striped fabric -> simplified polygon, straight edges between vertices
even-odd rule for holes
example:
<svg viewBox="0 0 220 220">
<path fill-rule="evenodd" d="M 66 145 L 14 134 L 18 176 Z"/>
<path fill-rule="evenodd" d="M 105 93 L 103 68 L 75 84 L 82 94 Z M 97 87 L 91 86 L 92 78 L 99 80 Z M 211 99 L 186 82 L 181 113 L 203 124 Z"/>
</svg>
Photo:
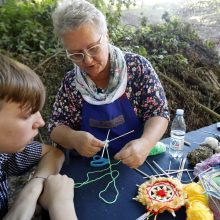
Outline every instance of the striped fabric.
<svg viewBox="0 0 220 220">
<path fill-rule="evenodd" d="M 0 154 L 0 219 L 6 214 L 8 207 L 8 186 L 7 177 L 10 176 L 14 176 L 12 175 L 18 176 L 26 172 L 38 163 L 41 157 L 42 147 L 40 143 L 35 141 L 27 146 L 24 151 L 13 154 Z"/>
</svg>

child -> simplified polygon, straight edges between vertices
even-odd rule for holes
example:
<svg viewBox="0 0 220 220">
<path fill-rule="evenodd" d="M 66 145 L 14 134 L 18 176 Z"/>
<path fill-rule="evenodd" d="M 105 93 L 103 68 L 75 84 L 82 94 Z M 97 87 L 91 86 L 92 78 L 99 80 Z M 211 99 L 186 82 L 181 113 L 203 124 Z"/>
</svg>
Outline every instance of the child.
<svg viewBox="0 0 220 220">
<path fill-rule="evenodd" d="M 40 127 L 44 126 L 44 122 L 39 111 L 42 109 L 45 99 L 45 89 L 39 77 L 28 67 L 7 57 L 0 54 L 0 220 L 4 215 L 6 219 L 15 219 L 30 220 L 34 213 L 37 201 L 45 183 L 45 191 L 43 196 L 48 195 L 48 203 L 53 201 L 53 194 L 56 198 L 54 204 L 68 194 L 72 195 L 72 201 L 68 200 L 69 203 L 67 207 L 75 212 L 73 204 L 73 181 L 65 176 L 57 175 L 47 179 L 51 174 L 55 174 L 59 172 L 64 160 L 64 156 L 62 152 L 56 148 L 33 141 L 33 137 L 36 136 Z M 8 203 L 8 191 L 7 177 L 13 175 L 20 175 L 27 171 L 39 162 L 39 164 L 33 177 L 22 190 L 13 206 L 8 213 L 7 203 Z M 53 206 L 47 204 L 45 199 L 42 197 L 42 203 L 46 209 L 52 208 L 48 211 L 53 217 L 53 219 L 58 219 L 59 211 L 54 211 Z M 72 193 L 63 191 L 57 192 L 52 190 L 62 189 L 59 183 L 64 181 L 67 186 L 67 190 Z M 53 184 L 57 185 L 54 188 Z M 73 216 L 68 219 L 73 219 Z"/>
</svg>

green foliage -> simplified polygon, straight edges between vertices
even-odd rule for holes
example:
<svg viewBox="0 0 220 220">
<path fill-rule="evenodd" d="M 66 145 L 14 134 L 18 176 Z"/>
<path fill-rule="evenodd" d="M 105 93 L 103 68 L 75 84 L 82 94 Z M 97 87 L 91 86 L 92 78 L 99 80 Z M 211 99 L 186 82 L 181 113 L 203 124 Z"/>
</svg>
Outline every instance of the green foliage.
<svg viewBox="0 0 220 220">
<path fill-rule="evenodd" d="M 53 29 L 51 23 L 51 12 L 53 8 L 54 2 L 53 0 L 45 0 L 41 2 L 31 1 L 7 0 L 5 4 L 0 9 L 0 15 L 1 13 L 0 22 L 0 48 L 9 51 L 24 54 L 30 53 L 32 54 L 36 54 L 39 56 L 43 56 L 55 50 L 56 41 L 53 33 Z"/>
<path fill-rule="evenodd" d="M 90 2 L 91 2 L 105 14 L 108 22 L 108 29 L 111 34 L 116 29 L 121 27 L 118 27 L 120 24 L 121 15 L 123 7 L 128 9 L 131 5 L 135 6 L 135 0 L 109 0 L 108 4 L 107 2 L 103 0 L 90 0 Z"/>
<path fill-rule="evenodd" d="M 209 40 L 205 40 L 204 44 L 205 42 L 205 44 L 209 49 L 213 49 L 214 47 L 214 42 Z"/>
<path fill-rule="evenodd" d="M 36 54 L 40 57 L 44 56 L 48 54 L 54 53 L 57 46 L 58 42 L 53 33 L 53 29 L 51 17 L 51 13 L 57 1 L 55 0 L 44 0 L 40 1 L 34 0 L 30 1 L 14 0 L 7 0 L 3 7 L 0 7 L 0 15 L 1 13 L 0 22 L 0 48 L 8 51 L 23 54 Z M 115 1 L 111 0 L 108 4 L 103 0 L 91 0 L 92 3 L 106 14 L 109 26 L 110 34 L 119 25 L 122 7 L 126 7 L 128 8 L 130 4 L 134 4 L 136 0 L 123 0 Z"/>
</svg>

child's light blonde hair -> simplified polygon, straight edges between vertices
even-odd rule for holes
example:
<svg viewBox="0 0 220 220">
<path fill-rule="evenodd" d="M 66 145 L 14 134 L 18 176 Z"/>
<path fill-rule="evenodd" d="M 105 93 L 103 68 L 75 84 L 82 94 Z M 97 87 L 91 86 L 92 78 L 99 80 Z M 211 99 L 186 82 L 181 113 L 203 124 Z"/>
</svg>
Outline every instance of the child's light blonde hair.
<svg viewBox="0 0 220 220">
<path fill-rule="evenodd" d="M 34 113 L 42 109 L 45 101 L 45 88 L 42 82 L 37 74 L 27 66 L 20 63 L 6 56 L 0 54 L 0 109 L 2 108 L 5 102 L 12 102 L 19 103 L 22 108 L 31 112 Z"/>
</svg>

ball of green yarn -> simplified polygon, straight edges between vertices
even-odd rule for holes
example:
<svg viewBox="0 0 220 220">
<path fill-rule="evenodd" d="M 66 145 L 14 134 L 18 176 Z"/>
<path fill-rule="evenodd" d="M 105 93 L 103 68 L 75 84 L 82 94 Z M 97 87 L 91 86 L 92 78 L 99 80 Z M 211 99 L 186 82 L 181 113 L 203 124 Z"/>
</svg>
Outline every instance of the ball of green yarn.
<svg viewBox="0 0 220 220">
<path fill-rule="evenodd" d="M 151 150 L 148 156 L 151 156 L 160 154 L 166 151 L 166 145 L 165 144 L 161 142 L 157 142 L 157 143 Z"/>
</svg>

